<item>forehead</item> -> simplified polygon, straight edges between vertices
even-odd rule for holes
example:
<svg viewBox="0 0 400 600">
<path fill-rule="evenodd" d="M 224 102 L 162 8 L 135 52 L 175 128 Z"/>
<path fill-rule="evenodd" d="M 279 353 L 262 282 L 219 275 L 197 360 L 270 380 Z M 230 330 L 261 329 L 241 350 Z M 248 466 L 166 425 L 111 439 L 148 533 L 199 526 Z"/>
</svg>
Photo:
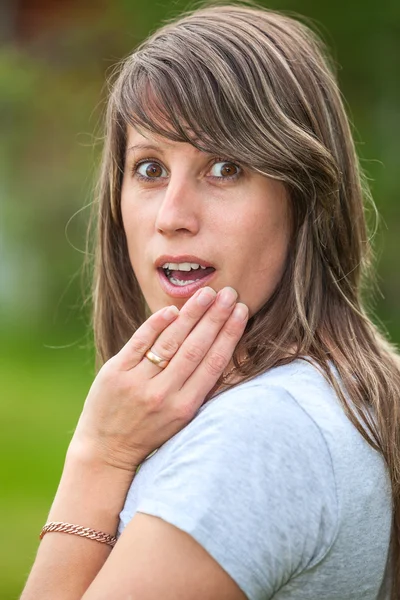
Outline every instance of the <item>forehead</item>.
<svg viewBox="0 0 400 600">
<path fill-rule="evenodd" d="M 167 138 L 155 133 L 142 131 L 139 129 L 128 124 L 127 131 L 127 146 L 134 145 L 147 145 L 168 146 L 172 146 L 173 142 Z"/>
<path fill-rule="evenodd" d="M 195 153 L 200 154 L 202 153 L 191 144 L 186 142 L 173 141 L 166 137 L 152 132 L 143 131 L 128 124 L 127 131 L 127 135 L 126 154 L 140 150 L 156 150 L 165 151 L 177 149 L 183 149 Z M 189 134 L 193 133 L 188 130 Z M 191 137 L 195 138 L 192 134 Z"/>
</svg>

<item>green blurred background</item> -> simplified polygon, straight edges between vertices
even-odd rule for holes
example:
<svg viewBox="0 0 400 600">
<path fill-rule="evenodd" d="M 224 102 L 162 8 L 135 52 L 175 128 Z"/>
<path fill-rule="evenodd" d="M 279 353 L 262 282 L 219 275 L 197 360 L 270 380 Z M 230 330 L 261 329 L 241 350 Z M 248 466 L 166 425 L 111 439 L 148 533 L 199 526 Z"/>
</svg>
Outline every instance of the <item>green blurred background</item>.
<svg viewBox="0 0 400 600">
<path fill-rule="evenodd" d="M 18 598 L 37 550 L 39 530 L 44 523 L 61 472 L 64 454 L 94 374 L 92 341 L 87 311 L 84 307 L 81 276 L 86 227 L 101 143 L 101 118 L 107 91 L 105 82 L 114 65 L 165 19 L 191 6 L 186 1 L 120 0 L 90 2 L 43 0 L 2 0 L 0 7 L 0 342 L 1 487 L 0 508 L 0 599 Z M 300 13 L 313 20 L 329 45 L 339 66 L 339 77 L 354 128 L 358 150 L 383 221 L 376 239 L 381 294 L 376 299 L 376 311 L 395 343 L 400 341 L 400 326 L 398 261 L 400 224 L 398 165 L 400 66 L 400 2 L 338 0 L 331 2 L 296 0 L 263 2 L 267 7 Z"/>
</svg>

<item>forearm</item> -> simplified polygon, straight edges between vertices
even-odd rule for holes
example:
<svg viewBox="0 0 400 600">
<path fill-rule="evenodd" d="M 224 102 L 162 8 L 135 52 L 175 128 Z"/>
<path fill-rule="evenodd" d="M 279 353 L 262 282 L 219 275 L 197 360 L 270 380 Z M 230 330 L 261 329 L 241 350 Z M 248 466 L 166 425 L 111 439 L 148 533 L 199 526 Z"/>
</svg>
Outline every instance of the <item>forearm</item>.
<svg viewBox="0 0 400 600">
<path fill-rule="evenodd" d="M 118 524 L 118 515 L 122 508 L 133 474 L 114 469 L 110 467 L 97 465 L 78 456 L 67 456 L 59 486 L 48 517 L 48 521 L 61 521 L 80 525 L 115 535 Z M 106 560 L 112 548 L 108 545 L 86 538 L 59 532 L 48 532 L 40 544 L 36 559 L 20 600 L 76 600 L 80 599 Z"/>
</svg>

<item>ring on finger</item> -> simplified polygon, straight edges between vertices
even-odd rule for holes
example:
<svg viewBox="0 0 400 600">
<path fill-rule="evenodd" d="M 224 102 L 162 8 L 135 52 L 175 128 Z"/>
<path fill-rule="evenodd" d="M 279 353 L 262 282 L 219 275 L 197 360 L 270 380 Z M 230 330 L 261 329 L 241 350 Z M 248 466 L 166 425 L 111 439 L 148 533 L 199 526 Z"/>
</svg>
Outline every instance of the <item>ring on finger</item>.
<svg viewBox="0 0 400 600">
<path fill-rule="evenodd" d="M 161 357 L 156 354 L 150 349 L 145 353 L 145 356 L 149 361 L 163 369 L 167 366 L 170 361 Z M 160 363 L 165 363 L 164 365 Z"/>
</svg>

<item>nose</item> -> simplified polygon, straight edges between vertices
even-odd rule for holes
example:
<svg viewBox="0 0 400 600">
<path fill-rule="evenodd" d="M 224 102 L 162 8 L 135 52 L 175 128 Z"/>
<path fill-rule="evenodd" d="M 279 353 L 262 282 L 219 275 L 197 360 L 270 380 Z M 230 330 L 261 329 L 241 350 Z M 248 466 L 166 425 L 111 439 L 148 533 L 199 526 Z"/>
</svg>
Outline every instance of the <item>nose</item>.
<svg viewBox="0 0 400 600">
<path fill-rule="evenodd" d="M 199 231 L 200 225 L 200 196 L 199 183 L 191 180 L 189 176 L 180 174 L 176 174 L 175 178 L 172 175 L 168 185 L 164 188 L 162 199 L 158 208 L 155 226 L 157 231 L 165 235 L 173 235 L 179 232 L 195 235 Z"/>
</svg>

